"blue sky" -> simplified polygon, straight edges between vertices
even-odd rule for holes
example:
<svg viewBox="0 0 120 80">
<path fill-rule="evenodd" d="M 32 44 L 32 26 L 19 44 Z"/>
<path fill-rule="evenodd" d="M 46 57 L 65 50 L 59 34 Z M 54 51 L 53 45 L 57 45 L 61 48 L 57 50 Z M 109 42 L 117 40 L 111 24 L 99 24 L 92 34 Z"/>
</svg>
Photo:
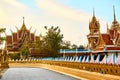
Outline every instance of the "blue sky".
<svg viewBox="0 0 120 80">
<path fill-rule="evenodd" d="M 119 10 L 120 4 L 120 0 L 98 0 L 100 1 L 96 0 L 73 0 L 75 1 L 71 0 L 55 0 L 53 0 L 58 2 L 56 3 L 59 3 L 68 7 L 75 9 L 84 11 L 90 13 L 88 14 L 92 14 L 92 10 L 94 7 L 96 14 L 96 16 L 101 16 L 99 17 L 105 18 L 103 19 L 108 21 L 108 22 L 112 21 L 113 18 L 111 17 L 107 17 L 113 15 L 112 11 L 113 12 L 112 6 L 114 5 L 117 10 L 116 10 L 116 16 L 118 17 L 120 17 L 120 16 L 117 15 L 118 14 L 120 14 L 120 8 Z M 28 0 L 18 0 L 21 2 L 31 7 L 32 8 L 37 9 L 37 6 L 35 4 L 35 0 L 29 0 L 29 3 Z M 119 18 L 117 19 L 120 20 Z"/>
<path fill-rule="evenodd" d="M 72 45 L 73 43 L 79 45 L 81 44 L 86 45 L 87 43 L 87 39 L 86 35 L 89 34 L 89 20 L 91 20 L 93 12 L 93 7 L 95 10 L 95 14 L 100 23 L 101 27 L 101 33 L 105 33 L 106 29 L 106 23 L 108 23 L 110 28 L 113 18 L 113 5 L 115 6 L 116 12 L 117 21 L 120 22 L 120 0 L 0 0 L 0 26 L 7 28 L 6 32 L 7 32 L 8 35 L 12 33 L 10 31 L 9 29 L 13 29 L 11 30 L 16 31 L 15 26 L 17 26 L 20 30 L 20 28 L 22 24 L 22 18 L 24 15 L 25 19 L 25 23 L 28 29 L 32 26 L 32 28 L 31 32 L 34 32 L 36 28 L 36 31 L 37 29 L 36 35 L 39 35 L 40 33 L 43 35 L 45 35 L 46 30 L 45 32 L 44 26 L 59 26 L 62 32 L 61 32 L 64 36 L 64 40 L 71 41 Z"/>
</svg>

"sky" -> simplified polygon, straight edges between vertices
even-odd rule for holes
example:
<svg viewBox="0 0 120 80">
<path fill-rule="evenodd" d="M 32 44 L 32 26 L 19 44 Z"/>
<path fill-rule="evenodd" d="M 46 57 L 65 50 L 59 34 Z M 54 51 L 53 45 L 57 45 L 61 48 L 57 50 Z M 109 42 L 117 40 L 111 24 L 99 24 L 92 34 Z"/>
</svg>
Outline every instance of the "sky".
<svg viewBox="0 0 120 80">
<path fill-rule="evenodd" d="M 111 24 L 113 20 L 113 5 L 115 6 L 116 16 L 118 22 L 120 22 L 120 0 L 0 0 L 0 27 L 2 27 L 6 28 L 6 34 L 9 35 L 11 34 L 10 28 L 13 32 L 17 32 L 16 27 L 19 29 L 21 28 L 23 21 L 23 15 L 25 18 L 25 24 L 28 30 L 31 26 L 32 27 L 31 32 L 34 32 L 36 29 L 36 35 L 41 35 L 39 34 L 45 35 L 46 29 L 45 31 L 44 26 L 49 26 L 47 27 L 56 26 L 54 27 L 58 26 L 61 30 L 61 34 L 63 34 L 64 38 L 63 40 L 70 41 L 71 41 L 71 44 L 82 45 L 87 45 L 88 43 L 86 35 L 89 34 L 89 22 L 92 18 L 93 14 L 93 8 L 95 11 L 95 15 L 100 24 L 101 33 L 105 33 L 106 31 L 106 24 L 108 23 L 110 29 Z"/>
</svg>

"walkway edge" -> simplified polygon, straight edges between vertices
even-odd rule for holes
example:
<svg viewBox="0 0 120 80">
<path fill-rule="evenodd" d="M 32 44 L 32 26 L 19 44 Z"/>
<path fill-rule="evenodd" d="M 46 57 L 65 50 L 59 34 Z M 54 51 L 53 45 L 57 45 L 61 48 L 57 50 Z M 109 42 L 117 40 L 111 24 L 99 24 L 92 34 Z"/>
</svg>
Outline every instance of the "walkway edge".
<svg viewBox="0 0 120 80">
<path fill-rule="evenodd" d="M 40 67 L 46 69 L 56 72 L 70 76 L 81 80 L 88 80 L 90 79 L 83 78 L 72 74 L 63 72 L 64 71 L 57 70 L 43 66 Z M 54 67 L 56 67 L 55 65 Z"/>
</svg>

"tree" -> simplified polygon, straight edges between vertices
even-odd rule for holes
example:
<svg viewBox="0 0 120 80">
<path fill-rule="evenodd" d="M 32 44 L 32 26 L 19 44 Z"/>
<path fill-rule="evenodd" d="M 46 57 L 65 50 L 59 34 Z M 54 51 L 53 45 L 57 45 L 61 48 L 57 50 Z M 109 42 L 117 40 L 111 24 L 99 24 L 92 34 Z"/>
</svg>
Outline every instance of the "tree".
<svg viewBox="0 0 120 80">
<path fill-rule="evenodd" d="M 61 49 L 70 49 L 71 43 L 70 41 L 63 41 L 61 45 Z"/>
<path fill-rule="evenodd" d="M 83 50 L 85 49 L 83 45 L 81 45 L 77 48 Z"/>
<path fill-rule="evenodd" d="M 79 47 L 75 44 L 74 44 L 72 45 L 71 46 L 72 49 L 77 49 Z"/>
<path fill-rule="evenodd" d="M 59 33 L 61 32 L 58 26 L 57 27 L 53 27 L 53 26 L 50 28 L 49 29 L 46 25 L 45 28 L 47 30 L 46 35 L 43 39 L 44 39 L 44 48 L 46 51 L 47 49 L 49 53 L 48 53 L 50 57 L 57 57 L 59 52 L 62 41 L 63 37 L 63 34 Z"/>
<path fill-rule="evenodd" d="M 20 54 L 21 60 L 22 58 L 27 59 L 29 55 L 29 48 L 23 44 L 20 48 L 19 50 L 20 52 Z"/>
<path fill-rule="evenodd" d="M 0 43 L 1 45 L 3 41 L 7 39 L 5 37 L 1 37 L 1 34 L 0 37 Z M 5 30 L 7 29 L 3 28 L 0 28 L 0 34 L 5 33 Z"/>
<path fill-rule="evenodd" d="M 30 52 L 29 51 L 30 46 L 28 38 L 26 37 L 22 46 L 19 48 L 21 60 L 22 58 L 27 59 L 28 57 Z"/>
</svg>

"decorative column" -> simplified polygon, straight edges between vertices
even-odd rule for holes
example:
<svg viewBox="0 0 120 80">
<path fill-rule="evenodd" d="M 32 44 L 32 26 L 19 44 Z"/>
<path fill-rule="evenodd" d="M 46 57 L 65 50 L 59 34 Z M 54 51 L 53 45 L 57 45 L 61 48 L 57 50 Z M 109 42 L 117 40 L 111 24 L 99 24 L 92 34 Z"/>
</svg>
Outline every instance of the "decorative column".
<svg viewBox="0 0 120 80">
<path fill-rule="evenodd" d="M 8 66 L 9 62 L 9 57 L 6 49 L 4 49 L 1 56 L 1 67 L 2 69 L 7 68 L 9 68 L 9 64 Z"/>
</svg>

